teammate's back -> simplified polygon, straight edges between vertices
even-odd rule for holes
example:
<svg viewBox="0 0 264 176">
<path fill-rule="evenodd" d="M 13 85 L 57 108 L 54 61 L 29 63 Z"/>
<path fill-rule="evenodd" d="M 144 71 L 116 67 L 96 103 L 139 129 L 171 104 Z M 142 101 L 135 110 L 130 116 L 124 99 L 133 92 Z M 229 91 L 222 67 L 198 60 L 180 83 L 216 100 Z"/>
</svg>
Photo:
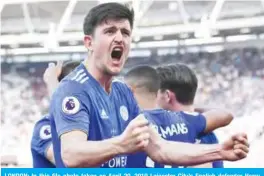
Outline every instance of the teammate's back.
<svg viewBox="0 0 264 176">
<path fill-rule="evenodd" d="M 165 109 L 180 111 L 184 109 L 189 111 L 193 111 L 197 110 L 201 113 L 206 111 L 209 109 L 199 108 L 194 108 L 193 104 L 197 89 L 198 85 L 198 80 L 195 74 L 188 66 L 181 64 L 174 64 L 157 68 L 161 82 L 161 87 L 158 96 L 158 104 Z M 229 124 L 233 120 L 232 115 L 226 115 L 220 112 L 221 113 L 209 113 L 208 117 L 210 116 L 217 120 L 214 121 L 223 124 L 219 126 L 224 126 Z M 217 138 L 213 132 L 205 133 L 200 135 L 197 139 L 202 144 L 217 144 L 218 142 Z M 216 161 L 212 163 L 212 167 L 223 167 L 223 161 Z M 164 101 L 164 97 L 166 97 L 171 101 Z"/>
<path fill-rule="evenodd" d="M 177 112 L 169 111 L 162 109 L 156 109 L 154 110 L 146 110 L 142 112 L 151 124 L 156 130 L 160 135 L 163 138 L 170 141 L 186 142 L 191 143 L 195 143 L 197 136 L 204 131 L 206 126 L 206 122 L 205 118 L 202 114 L 196 113 L 188 113 L 181 111 Z M 154 162 L 148 157 L 146 153 L 141 152 L 133 155 L 129 156 L 129 167 L 134 168 L 138 168 L 147 167 L 145 168 L 153 167 L 157 168 L 172 167 L 180 167 L 178 166 L 170 166 L 161 164 Z"/>
<path fill-rule="evenodd" d="M 192 105 L 196 90 L 197 84 L 197 79 L 193 73 L 186 69 L 186 67 L 180 68 L 180 72 L 175 72 L 173 67 L 167 69 L 164 72 L 165 81 L 160 77 L 155 69 L 149 66 L 139 66 L 132 69 L 125 75 L 125 81 L 131 88 L 137 100 L 140 107 L 147 118 L 155 127 L 160 135 L 167 140 L 192 143 L 197 143 L 196 139 L 204 134 L 212 131 L 217 128 L 224 126 L 232 120 L 232 114 L 222 110 L 211 110 L 201 114 L 193 111 Z M 144 153 L 139 153 L 129 158 L 130 167 L 169 167 L 163 165 L 157 164 L 151 161 Z M 157 109 L 157 107 L 161 107 L 172 111 L 169 111 L 161 109 Z"/>
</svg>

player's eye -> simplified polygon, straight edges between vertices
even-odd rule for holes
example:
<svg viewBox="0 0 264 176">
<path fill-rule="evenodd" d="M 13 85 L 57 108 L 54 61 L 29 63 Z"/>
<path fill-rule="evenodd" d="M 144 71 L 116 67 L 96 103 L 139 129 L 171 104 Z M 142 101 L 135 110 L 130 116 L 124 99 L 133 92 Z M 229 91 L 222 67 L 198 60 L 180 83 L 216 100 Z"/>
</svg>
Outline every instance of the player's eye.
<svg viewBox="0 0 264 176">
<path fill-rule="evenodd" d="M 123 35 L 128 36 L 130 36 L 130 33 L 128 32 L 123 32 Z"/>
<path fill-rule="evenodd" d="M 108 30 L 107 29 L 106 34 L 114 34 L 115 31 L 112 29 Z"/>
</svg>

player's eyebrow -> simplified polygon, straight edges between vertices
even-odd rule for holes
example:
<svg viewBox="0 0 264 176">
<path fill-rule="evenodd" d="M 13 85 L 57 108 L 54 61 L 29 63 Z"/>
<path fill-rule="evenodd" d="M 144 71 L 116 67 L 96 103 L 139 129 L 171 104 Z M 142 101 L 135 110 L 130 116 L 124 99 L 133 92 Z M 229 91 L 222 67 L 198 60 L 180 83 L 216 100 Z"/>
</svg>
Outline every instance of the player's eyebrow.
<svg viewBox="0 0 264 176">
<path fill-rule="evenodd" d="M 115 31 L 119 29 L 115 26 L 109 26 L 111 27 L 106 27 L 103 31 L 105 32 L 109 30 L 114 30 Z M 121 30 L 121 32 L 123 32 L 129 35 L 131 34 L 131 30 L 128 29 L 124 27 L 122 27 Z"/>
</svg>

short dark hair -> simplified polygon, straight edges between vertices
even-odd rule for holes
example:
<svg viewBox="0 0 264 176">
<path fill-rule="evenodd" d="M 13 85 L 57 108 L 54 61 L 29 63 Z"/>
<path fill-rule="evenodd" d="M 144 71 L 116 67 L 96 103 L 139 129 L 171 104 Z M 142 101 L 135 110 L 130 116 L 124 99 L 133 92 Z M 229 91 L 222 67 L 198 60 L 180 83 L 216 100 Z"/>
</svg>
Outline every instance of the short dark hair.
<svg viewBox="0 0 264 176">
<path fill-rule="evenodd" d="M 125 80 L 126 81 L 136 86 L 136 87 L 145 88 L 148 92 L 153 93 L 157 93 L 159 89 L 160 86 L 160 82 L 159 77 L 157 72 L 154 67 L 143 65 L 142 66 L 138 66 L 133 68 L 125 74 L 124 78 Z"/>
<path fill-rule="evenodd" d="M 66 62 L 63 64 L 61 73 L 58 78 L 59 83 L 65 76 L 66 76 L 71 72 L 78 66 L 79 66 L 81 62 L 79 61 L 69 61 L 67 62 Z"/>
<path fill-rule="evenodd" d="M 89 35 L 93 34 L 96 27 L 103 22 L 110 19 L 118 20 L 123 19 L 128 19 L 129 22 L 132 30 L 134 22 L 134 12 L 132 8 L 131 9 L 127 6 L 119 3 L 115 3 L 113 2 L 111 3 L 104 3 L 96 6 L 92 8 L 86 16 L 84 20 L 83 29 L 83 31 L 85 35 Z"/>
<path fill-rule="evenodd" d="M 182 104 L 187 105 L 193 104 L 198 84 L 198 81 L 196 76 L 194 72 L 187 66 L 183 64 L 172 64 L 174 65 L 169 65 L 157 68 L 157 71 L 159 75 L 161 83 L 160 85 L 160 89 L 161 91 L 165 91 L 166 89 L 171 91 L 174 92 L 178 102 Z"/>
</svg>

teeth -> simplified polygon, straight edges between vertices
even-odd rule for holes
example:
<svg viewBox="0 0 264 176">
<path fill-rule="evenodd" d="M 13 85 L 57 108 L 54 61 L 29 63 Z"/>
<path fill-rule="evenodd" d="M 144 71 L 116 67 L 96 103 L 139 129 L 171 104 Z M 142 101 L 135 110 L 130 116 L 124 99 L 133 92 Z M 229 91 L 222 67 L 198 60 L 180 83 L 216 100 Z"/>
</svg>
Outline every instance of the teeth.
<svg viewBox="0 0 264 176">
<path fill-rule="evenodd" d="M 117 51 L 121 51 L 123 49 L 119 48 L 115 48 L 112 50 Z"/>
</svg>

